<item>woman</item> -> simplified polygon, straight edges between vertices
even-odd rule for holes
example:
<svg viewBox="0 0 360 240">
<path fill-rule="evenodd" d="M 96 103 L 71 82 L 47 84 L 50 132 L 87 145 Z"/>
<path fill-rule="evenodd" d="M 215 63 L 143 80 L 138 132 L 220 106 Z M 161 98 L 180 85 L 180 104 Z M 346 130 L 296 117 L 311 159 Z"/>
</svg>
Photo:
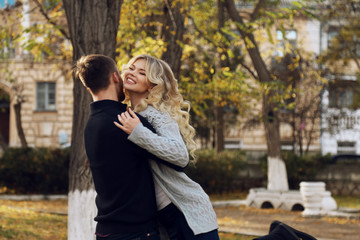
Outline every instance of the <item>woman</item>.
<svg viewBox="0 0 360 240">
<path fill-rule="evenodd" d="M 118 116 L 120 124 L 114 123 L 129 135 L 128 139 L 156 156 L 181 167 L 186 167 L 189 162 L 189 152 L 194 159 L 195 144 L 194 139 L 195 131 L 189 123 L 189 104 L 184 101 L 179 91 L 177 82 L 170 67 L 166 62 L 148 55 L 140 55 L 131 59 L 124 68 L 122 74 L 126 96 L 126 100 L 131 106 L 128 111 Z M 217 230 L 218 226 L 216 216 L 208 196 L 203 190 L 200 185 L 193 181 L 183 172 L 177 171 L 160 163 L 150 160 L 150 164 L 153 172 L 160 221 L 166 229 L 170 239 L 185 239 L 206 240 L 219 239 Z M 132 109 L 146 118 L 156 130 L 156 134 L 142 125 Z"/>
</svg>

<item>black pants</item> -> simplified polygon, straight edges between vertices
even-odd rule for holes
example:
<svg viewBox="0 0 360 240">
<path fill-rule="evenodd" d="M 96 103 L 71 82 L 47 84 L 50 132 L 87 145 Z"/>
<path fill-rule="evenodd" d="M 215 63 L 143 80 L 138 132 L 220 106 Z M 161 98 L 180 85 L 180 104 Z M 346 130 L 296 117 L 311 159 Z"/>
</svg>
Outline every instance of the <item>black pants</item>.
<svg viewBox="0 0 360 240">
<path fill-rule="evenodd" d="M 141 233 L 127 234 L 113 234 L 106 236 L 101 236 L 98 234 L 96 234 L 96 240 L 160 240 L 160 237 L 158 231 L 154 230 L 153 231 Z"/>
<path fill-rule="evenodd" d="M 159 218 L 160 222 L 165 228 L 167 232 L 170 239 L 173 240 L 219 240 L 218 232 L 217 229 L 206 233 L 195 235 L 189 226 L 186 220 L 184 215 L 182 213 L 175 205 L 171 203 L 163 209 L 159 211 Z"/>
</svg>

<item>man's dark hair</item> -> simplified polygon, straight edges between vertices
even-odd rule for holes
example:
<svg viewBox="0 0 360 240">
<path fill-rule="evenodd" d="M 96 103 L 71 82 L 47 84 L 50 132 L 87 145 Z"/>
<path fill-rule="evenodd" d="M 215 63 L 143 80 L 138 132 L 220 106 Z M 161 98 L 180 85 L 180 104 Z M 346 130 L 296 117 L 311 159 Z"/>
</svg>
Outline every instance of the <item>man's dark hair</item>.
<svg viewBox="0 0 360 240">
<path fill-rule="evenodd" d="M 74 68 L 75 77 L 81 80 L 83 84 L 87 87 L 95 94 L 99 91 L 105 89 L 109 86 L 110 81 L 110 77 L 113 72 L 117 72 L 117 67 L 115 61 L 111 58 L 103 55 L 97 54 L 93 54 L 84 56 L 79 59 L 75 65 Z"/>
</svg>

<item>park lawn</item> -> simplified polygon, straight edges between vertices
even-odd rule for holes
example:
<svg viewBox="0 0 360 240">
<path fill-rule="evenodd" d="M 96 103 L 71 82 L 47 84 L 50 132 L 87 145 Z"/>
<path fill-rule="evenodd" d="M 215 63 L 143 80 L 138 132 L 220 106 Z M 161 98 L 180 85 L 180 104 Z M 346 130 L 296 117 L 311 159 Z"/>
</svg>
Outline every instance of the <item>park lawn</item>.
<svg viewBox="0 0 360 240">
<path fill-rule="evenodd" d="M 247 198 L 248 192 L 232 191 L 234 192 L 230 192 L 219 194 L 212 194 L 209 196 L 212 202 L 213 201 L 223 201 L 228 200 L 243 199 L 243 200 Z"/>
<path fill-rule="evenodd" d="M 67 200 L 45 201 L 20 201 L 0 200 L 0 240 L 16 239 L 37 240 L 67 240 Z M 347 207 L 360 209 L 360 199 L 357 197 L 342 197 L 334 196 L 335 199 L 339 207 Z M 246 198 L 246 194 L 238 193 L 232 193 L 234 194 L 214 195 L 210 196 L 212 201 L 235 199 L 242 199 Z M 250 240 L 254 238 L 253 236 L 247 236 L 228 233 L 220 233 L 220 238 L 223 240 Z"/>
<path fill-rule="evenodd" d="M 63 214 L 67 212 L 67 200 L 45 201 L 20 201 L 0 200 L 0 240 L 20 239 L 33 240 L 67 240 L 67 215 Z M 220 238 L 223 240 L 250 240 L 255 237 L 250 236 L 246 236 L 227 233 L 220 233 Z"/>
<path fill-rule="evenodd" d="M 241 235 L 230 233 L 221 233 L 220 231 L 219 235 L 220 239 L 223 240 L 251 240 L 255 238 L 255 236 L 249 236 Z"/>
<path fill-rule="evenodd" d="M 57 240 L 67 240 L 67 215 L 61 214 L 67 209 L 67 201 L 62 200 L 58 201 L 16 201 L 0 200 L 0 240 L 10 239 L 43 240 L 48 240 L 52 239 Z"/>
<path fill-rule="evenodd" d="M 360 199 L 359 197 L 349 196 L 333 196 L 339 208 L 351 208 L 360 209 Z"/>
</svg>

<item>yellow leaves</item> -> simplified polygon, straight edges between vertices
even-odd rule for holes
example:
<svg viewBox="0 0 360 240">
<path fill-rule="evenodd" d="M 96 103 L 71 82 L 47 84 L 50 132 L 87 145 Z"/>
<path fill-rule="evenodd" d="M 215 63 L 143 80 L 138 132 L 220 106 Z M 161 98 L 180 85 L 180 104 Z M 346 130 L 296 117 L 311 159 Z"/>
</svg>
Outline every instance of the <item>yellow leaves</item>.
<svg viewBox="0 0 360 240">
<path fill-rule="evenodd" d="M 224 217 L 222 218 L 218 218 L 218 223 L 219 225 L 232 224 L 237 224 L 237 221 L 234 219 L 230 217 Z"/>
<path fill-rule="evenodd" d="M 58 215 L 37 212 L 34 209 L 44 210 L 49 209 L 49 205 L 54 204 L 55 207 L 59 207 L 66 211 L 67 211 L 67 200 L 53 201 L 37 201 L 33 202 L 29 201 L 12 201 L 0 200 L 0 229 L 1 227 L 0 235 L 0 239 L 24 239 L 31 240 L 60 239 L 67 240 L 67 216 L 65 215 L 60 216 Z"/>
<path fill-rule="evenodd" d="M 0 194 L 6 193 L 8 190 L 9 189 L 5 186 L 1 187 L 0 188 Z"/>
<path fill-rule="evenodd" d="M 248 49 L 250 49 L 255 48 L 255 46 L 253 42 L 247 37 L 245 37 L 245 42 Z"/>
<path fill-rule="evenodd" d="M 184 59 L 188 58 L 191 54 L 197 51 L 196 47 L 192 45 L 185 44 L 183 48 L 183 57 Z"/>
<path fill-rule="evenodd" d="M 61 9 L 63 4 L 62 5 L 62 1 L 60 1 L 56 6 L 53 11 L 57 12 L 58 11 Z"/>
<path fill-rule="evenodd" d="M 233 233 L 229 233 L 219 232 L 219 235 L 220 239 L 225 240 L 251 240 L 257 237 L 254 236 L 246 236 L 240 235 Z"/>
<path fill-rule="evenodd" d="M 187 17 L 185 17 L 184 22 L 184 26 L 188 26 L 189 22 L 189 18 Z"/>
<path fill-rule="evenodd" d="M 343 225 L 348 224 L 358 224 L 359 222 L 360 221 L 356 219 L 342 218 L 332 218 L 328 217 L 330 218 L 325 218 L 327 221 L 331 223 Z"/>
</svg>

